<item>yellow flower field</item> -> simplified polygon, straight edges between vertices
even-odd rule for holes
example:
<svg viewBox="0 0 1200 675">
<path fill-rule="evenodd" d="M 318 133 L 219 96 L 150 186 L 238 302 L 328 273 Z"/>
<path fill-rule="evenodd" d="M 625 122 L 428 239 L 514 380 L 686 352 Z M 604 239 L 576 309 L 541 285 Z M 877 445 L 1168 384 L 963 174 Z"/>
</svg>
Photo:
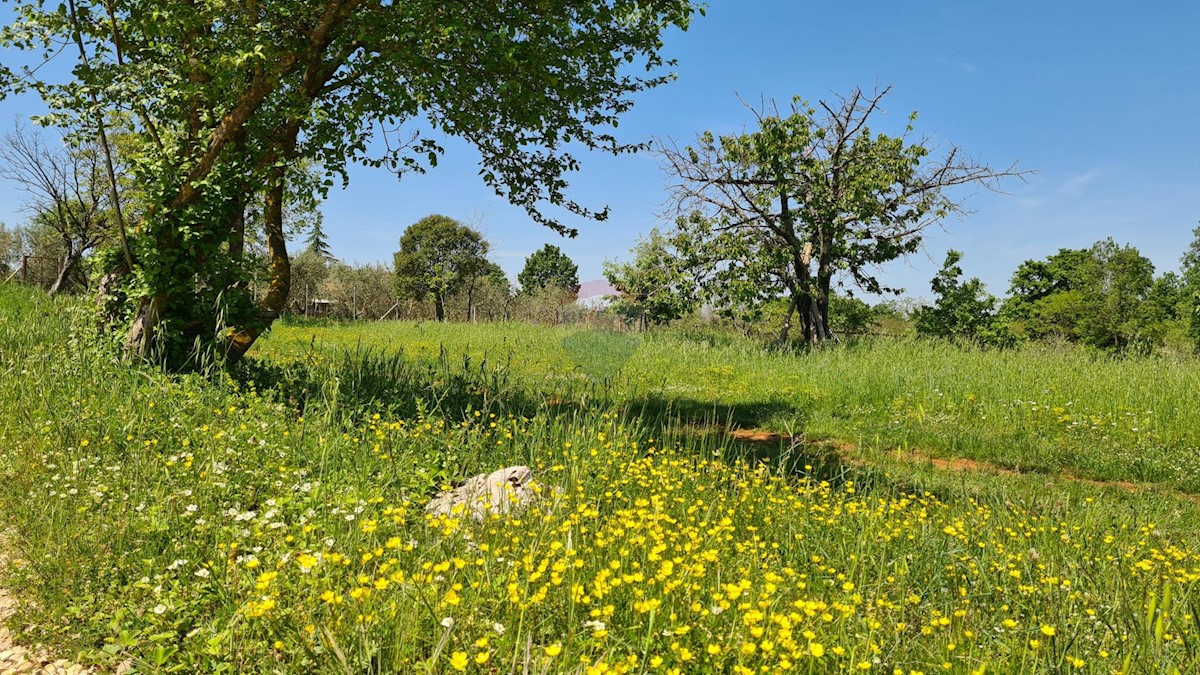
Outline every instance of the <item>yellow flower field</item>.
<svg viewBox="0 0 1200 675">
<path fill-rule="evenodd" d="M 4 582 L 24 600 L 12 624 L 23 636 L 106 670 L 128 661 L 140 672 L 449 673 L 825 673 L 1191 673 L 1200 668 L 1197 508 L 1186 495 L 1129 492 L 1055 476 L 947 475 L 881 455 L 842 465 L 799 445 L 762 455 L 691 419 L 653 418 L 629 403 L 566 404 L 484 367 L 330 355 L 330 364 L 262 362 L 235 375 L 175 377 L 114 366 L 30 298 L 0 296 L 8 318 L 0 334 L 0 417 L 0 507 L 13 561 Z M 537 498 L 528 508 L 482 520 L 425 514 L 428 497 L 467 476 L 514 464 L 528 465 L 537 483 Z"/>
</svg>

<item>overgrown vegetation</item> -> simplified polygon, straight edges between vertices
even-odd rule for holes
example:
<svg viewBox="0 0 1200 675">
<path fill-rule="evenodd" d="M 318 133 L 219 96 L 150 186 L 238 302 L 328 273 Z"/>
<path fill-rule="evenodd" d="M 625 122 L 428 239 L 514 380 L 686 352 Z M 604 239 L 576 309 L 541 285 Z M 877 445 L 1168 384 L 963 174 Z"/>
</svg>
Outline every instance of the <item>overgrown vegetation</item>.
<svg viewBox="0 0 1200 675">
<path fill-rule="evenodd" d="M 1190 672 L 1197 667 L 1197 504 L 1173 490 L 1200 492 L 1184 462 L 1194 454 L 1195 362 L 1111 361 L 1075 351 L 980 352 L 925 342 L 874 343 L 795 356 L 766 352 L 737 337 L 706 345 L 675 331 L 635 336 L 506 324 L 451 328 L 441 324 L 286 325 L 234 374 L 174 376 L 120 366 L 72 330 L 87 319 L 80 306 L 0 285 L 0 502 L 11 560 L 5 581 L 23 600 L 14 628 L 91 664 L 130 662 L 142 672 L 726 672 L 833 671 Z M 423 501 L 438 487 L 467 475 L 519 462 L 534 468 L 542 496 L 528 511 L 475 523 L 423 516 Z M 915 457 L 917 452 L 961 456 L 979 452 L 1039 474 L 948 474 Z M 844 442 L 839 453 L 786 438 L 746 444 L 728 436 L 728 427 L 751 425 Z M 1146 493 L 1071 480 L 1069 474 L 1132 477 L 1140 457 Z"/>
</svg>

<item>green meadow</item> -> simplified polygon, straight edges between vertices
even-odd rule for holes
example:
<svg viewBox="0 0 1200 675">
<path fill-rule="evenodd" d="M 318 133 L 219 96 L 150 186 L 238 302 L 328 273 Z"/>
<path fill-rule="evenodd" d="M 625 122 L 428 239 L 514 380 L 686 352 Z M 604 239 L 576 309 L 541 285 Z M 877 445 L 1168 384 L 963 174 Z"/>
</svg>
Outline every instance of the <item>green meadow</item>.
<svg viewBox="0 0 1200 675">
<path fill-rule="evenodd" d="M 809 442 L 836 441 L 867 450 L 900 450 L 931 457 L 965 458 L 1023 472 L 1068 474 L 1106 481 L 1129 481 L 1200 494 L 1200 361 L 1175 357 L 1119 358 L 1070 347 L 1057 348 L 1040 344 L 1012 350 L 977 350 L 939 342 L 882 338 L 803 353 L 770 351 L 753 342 L 718 333 L 654 332 L 643 335 L 511 324 L 380 323 L 294 324 L 277 327 L 258 349 L 261 357 L 279 363 L 327 358 L 331 354 L 397 355 L 424 366 L 469 366 L 502 373 L 529 396 L 634 409 L 678 421 L 735 428 L 762 429 Z"/>
<path fill-rule="evenodd" d="M 714 331 L 676 330 L 635 334 L 511 324 L 283 322 L 234 371 L 175 376 L 121 364 L 92 335 L 86 306 L 0 285 L 0 506 L 7 563 L 2 581 L 21 603 L 9 625 L 21 639 L 108 673 L 126 664 L 137 672 L 388 673 L 880 673 L 987 672 L 1190 673 L 1200 668 L 1200 479 L 1197 470 L 1200 362 L 1179 358 L 1112 358 L 1066 347 L 983 352 L 933 341 L 869 340 L 806 352 L 780 352 Z M 526 508 L 475 520 L 424 513 L 429 497 L 469 476 L 518 463 L 532 468 L 538 497 Z"/>
</svg>

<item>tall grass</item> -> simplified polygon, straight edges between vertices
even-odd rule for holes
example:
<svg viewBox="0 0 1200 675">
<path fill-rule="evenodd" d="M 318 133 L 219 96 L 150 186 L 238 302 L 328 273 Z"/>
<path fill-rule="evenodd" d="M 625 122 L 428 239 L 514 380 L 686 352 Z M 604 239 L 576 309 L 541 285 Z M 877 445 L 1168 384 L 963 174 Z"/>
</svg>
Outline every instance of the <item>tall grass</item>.
<svg viewBox="0 0 1200 675">
<path fill-rule="evenodd" d="M 846 465 L 798 443 L 767 452 L 733 442 L 719 425 L 765 425 L 811 435 L 933 443 L 937 429 L 965 436 L 975 415 L 992 441 L 1005 428 L 1033 440 L 1064 424 L 1027 411 L 1024 424 L 991 425 L 962 401 L 972 394 L 983 411 L 1014 410 L 1004 397 L 1051 401 L 1014 383 L 985 389 L 987 368 L 1019 355 L 962 352 L 923 344 L 880 344 L 801 355 L 768 354 L 739 343 L 705 346 L 671 333 L 640 338 L 521 326 L 285 326 L 265 343 L 261 359 L 230 375 L 174 377 L 117 364 L 85 337 L 86 326 L 73 307 L 0 285 L 0 513 L 15 562 L 4 581 L 25 600 L 12 624 L 24 636 L 101 667 L 127 661 L 143 672 L 431 673 L 774 672 L 1194 672 L 1199 666 L 1197 506 L 1178 496 L 1128 493 L 1027 475 L 971 478 L 903 464 Z M 511 464 L 528 464 L 538 479 L 539 499 L 526 510 L 475 522 L 423 514 L 430 494 L 465 476 Z M 1075 374 L 1070 395 L 1096 406 L 1111 384 Z M 1103 369 L 1124 365 L 1065 354 L 1067 362 Z M 937 367 L 900 362 L 913 354 L 937 355 Z M 1181 431 L 1158 416 L 1150 416 L 1158 434 Z"/>
<path fill-rule="evenodd" d="M 1032 346 L 1006 351 L 983 351 L 930 341 L 888 339 L 856 343 L 797 354 L 768 351 L 751 342 L 733 339 L 714 343 L 667 331 L 635 337 L 574 329 L 505 324 L 468 325 L 394 322 L 321 327 L 283 326 L 264 343 L 261 353 L 273 360 L 296 358 L 312 350 L 366 345 L 379 350 L 402 349 L 408 360 L 432 362 L 442 351 L 505 364 L 514 378 L 549 395 L 564 399 L 585 390 L 588 382 L 602 382 L 604 400 L 641 407 L 670 408 L 676 416 L 710 418 L 807 438 L 846 441 L 874 449 L 905 449 L 937 457 L 963 457 L 1021 471 L 1068 472 L 1093 479 L 1138 481 L 1200 494 L 1200 360 L 1146 357 L 1118 358 L 1067 347 Z"/>
</svg>

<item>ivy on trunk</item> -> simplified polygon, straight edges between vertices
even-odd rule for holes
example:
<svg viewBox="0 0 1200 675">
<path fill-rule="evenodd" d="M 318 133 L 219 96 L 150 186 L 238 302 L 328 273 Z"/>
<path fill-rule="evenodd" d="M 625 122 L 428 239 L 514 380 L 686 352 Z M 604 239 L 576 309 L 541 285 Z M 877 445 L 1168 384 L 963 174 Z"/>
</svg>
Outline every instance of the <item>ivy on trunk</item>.
<svg viewBox="0 0 1200 675">
<path fill-rule="evenodd" d="M 71 130 L 77 138 L 99 139 L 123 169 L 121 230 L 125 261 L 114 263 L 103 283 L 107 326 L 124 331 L 128 353 L 173 367 L 187 367 L 214 350 L 231 362 L 243 356 L 283 308 L 291 281 L 281 214 L 289 165 L 308 161 L 345 180 L 348 163 L 358 162 L 399 172 L 423 172 L 437 163 L 440 135 L 463 137 L 480 151 L 482 180 L 541 223 L 568 234 L 570 230 L 542 213 L 547 203 L 588 218 L 606 217 L 567 198 L 565 175 L 579 166 L 567 144 L 618 153 L 639 149 L 618 141 L 611 133 L 635 92 L 667 82 L 670 63 L 659 56 L 664 30 L 686 27 L 696 7 L 686 0 L 572 0 L 475 3 L 366 0 L 241 0 L 231 3 L 165 3 L 149 0 L 70 0 L 65 10 L 36 1 L 14 3 L 15 22 L 0 31 L 0 46 L 49 50 L 68 40 L 78 45 L 79 65 L 65 82 L 46 81 L 37 70 L 0 68 L 0 93 L 34 88 L 55 108 L 46 121 Z M 261 222 L 272 264 L 268 291 L 255 302 L 243 253 L 247 205 L 257 196 L 266 205 Z M 373 155 L 369 140 L 381 132 L 387 148 Z"/>
</svg>

